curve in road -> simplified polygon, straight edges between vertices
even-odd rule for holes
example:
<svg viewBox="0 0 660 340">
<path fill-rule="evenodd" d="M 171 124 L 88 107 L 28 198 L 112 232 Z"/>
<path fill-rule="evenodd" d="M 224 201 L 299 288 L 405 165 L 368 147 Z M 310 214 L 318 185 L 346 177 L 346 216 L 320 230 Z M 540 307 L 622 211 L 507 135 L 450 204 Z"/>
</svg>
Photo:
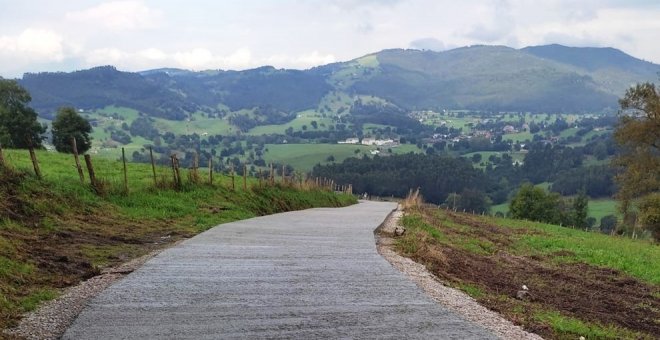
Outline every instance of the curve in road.
<svg viewBox="0 0 660 340">
<path fill-rule="evenodd" d="M 221 225 L 166 250 L 92 300 L 64 334 L 63 339 L 134 339 L 157 338 L 194 339 L 259 338 L 391 338 L 458 339 L 487 339 L 495 337 L 483 329 L 464 320 L 430 299 L 413 283 L 378 254 L 375 245 L 373 231 L 396 206 L 391 203 L 362 202 L 356 205 L 340 209 L 320 208 L 261 217 Z"/>
</svg>

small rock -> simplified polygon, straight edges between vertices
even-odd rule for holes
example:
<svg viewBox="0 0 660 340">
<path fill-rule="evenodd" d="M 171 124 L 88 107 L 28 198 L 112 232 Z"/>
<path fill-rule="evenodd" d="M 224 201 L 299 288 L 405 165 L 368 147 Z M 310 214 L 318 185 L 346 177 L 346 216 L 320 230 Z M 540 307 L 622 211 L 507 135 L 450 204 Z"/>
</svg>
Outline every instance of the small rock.
<svg viewBox="0 0 660 340">
<path fill-rule="evenodd" d="M 520 300 L 526 300 L 531 298 L 529 291 L 525 290 L 519 290 L 516 294 L 516 298 Z"/>
<path fill-rule="evenodd" d="M 402 236 L 405 232 L 405 228 L 401 227 L 402 226 L 397 226 L 394 231 L 395 236 Z"/>
</svg>

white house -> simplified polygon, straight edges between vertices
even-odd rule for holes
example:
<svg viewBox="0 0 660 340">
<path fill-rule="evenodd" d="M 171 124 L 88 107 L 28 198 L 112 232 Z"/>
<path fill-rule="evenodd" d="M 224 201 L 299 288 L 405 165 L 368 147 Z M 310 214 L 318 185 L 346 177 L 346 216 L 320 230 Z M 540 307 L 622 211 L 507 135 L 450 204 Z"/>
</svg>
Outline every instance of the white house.
<svg viewBox="0 0 660 340">
<path fill-rule="evenodd" d="M 344 141 L 338 141 L 338 144 L 359 144 L 359 139 L 357 138 L 349 138 Z"/>
<path fill-rule="evenodd" d="M 372 138 L 363 138 L 362 142 L 360 143 L 363 145 L 376 145 L 376 139 Z"/>
</svg>

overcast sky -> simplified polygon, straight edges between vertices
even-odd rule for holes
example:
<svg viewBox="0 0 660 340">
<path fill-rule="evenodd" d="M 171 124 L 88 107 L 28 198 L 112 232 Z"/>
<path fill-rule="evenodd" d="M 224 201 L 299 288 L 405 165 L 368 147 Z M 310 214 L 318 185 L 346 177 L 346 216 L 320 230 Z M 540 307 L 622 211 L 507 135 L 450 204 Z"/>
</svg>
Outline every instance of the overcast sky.
<svg viewBox="0 0 660 340">
<path fill-rule="evenodd" d="M 197 70 L 206 69 L 245 69 L 263 65 L 302 69 L 331 62 L 348 60 L 387 48 L 410 48 L 440 50 L 475 44 L 505 45 L 518 48 L 533 45 L 556 43 L 572 46 L 611 46 L 648 61 L 660 63 L 660 0 L 450 0 L 220 0 L 212 1 L 136 0 L 114 1 L 70 0 L 0 0 L 0 77 L 20 77 L 24 72 L 69 71 L 110 64 L 122 70 L 134 71 L 163 67 L 173 67 Z"/>
</svg>

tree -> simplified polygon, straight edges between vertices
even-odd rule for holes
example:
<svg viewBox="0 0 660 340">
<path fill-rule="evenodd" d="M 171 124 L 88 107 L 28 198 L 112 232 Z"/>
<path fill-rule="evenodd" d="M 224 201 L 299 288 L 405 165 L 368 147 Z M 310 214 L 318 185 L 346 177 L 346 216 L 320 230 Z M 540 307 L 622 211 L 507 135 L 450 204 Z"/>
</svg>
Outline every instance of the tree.
<svg viewBox="0 0 660 340">
<path fill-rule="evenodd" d="M 620 170 L 616 178 L 619 188 L 617 196 L 620 202 L 620 208 L 624 216 L 624 221 L 629 221 L 627 217 L 635 204 L 639 210 L 639 216 L 653 216 L 655 211 L 660 211 L 660 199 L 648 198 L 648 196 L 660 191 L 660 93 L 653 83 L 643 83 L 628 89 L 625 96 L 620 101 L 621 110 L 619 122 L 614 134 L 614 138 L 621 147 L 621 154 L 614 159 L 612 164 Z M 639 221 L 646 227 L 652 230 L 654 226 L 653 218 L 643 218 Z"/>
<path fill-rule="evenodd" d="M 90 123 L 77 113 L 75 109 L 71 107 L 61 107 L 58 111 L 52 125 L 53 143 L 57 151 L 62 152 L 69 153 L 73 152 L 71 141 L 72 138 L 75 138 L 78 152 L 83 153 L 91 148 L 91 138 L 89 135 L 92 131 Z"/>
<path fill-rule="evenodd" d="M 31 97 L 27 90 L 22 87 L 14 80 L 7 80 L 0 78 L 0 141 L 3 146 L 18 148 L 27 148 L 31 144 L 35 147 L 41 147 L 42 135 L 46 130 L 45 126 L 38 123 L 37 118 L 37 113 L 26 105 L 31 101 Z"/>
<path fill-rule="evenodd" d="M 469 212 L 473 212 L 478 214 L 488 212 L 490 208 L 491 203 L 487 196 L 482 191 L 471 189 L 465 188 L 459 196 L 457 209 L 462 210 Z"/>
<path fill-rule="evenodd" d="M 588 198 L 584 191 L 580 191 L 577 197 L 573 201 L 573 208 L 572 215 L 573 225 L 578 228 L 586 228 L 588 225 L 587 221 L 588 203 Z"/>
<path fill-rule="evenodd" d="M 523 219 L 552 223 L 559 223 L 561 220 L 559 209 L 559 195 L 555 193 L 548 193 L 542 188 L 536 187 L 529 183 L 525 183 L 520 188 L 513 198 L 510 204 L 509 210 L 512 218 Z"/>
<path fill-rule="evenodd" d="M 615 228 L 617 224 L 617 217 L 614 215 L 607 215 L 603 217 L 602 217 L 600 221 L 600 229 L 602 233 L 610 234 Z"/>
<path fill-rule="evenodd" d="M 644 225 L 646 229 L 650 231 L 655 240 L 660 241 L 660 193 L 656 192 L 645 196 L 641 199 L 639 204 L 640 216 L 640 222 Z"/>
</svg>

